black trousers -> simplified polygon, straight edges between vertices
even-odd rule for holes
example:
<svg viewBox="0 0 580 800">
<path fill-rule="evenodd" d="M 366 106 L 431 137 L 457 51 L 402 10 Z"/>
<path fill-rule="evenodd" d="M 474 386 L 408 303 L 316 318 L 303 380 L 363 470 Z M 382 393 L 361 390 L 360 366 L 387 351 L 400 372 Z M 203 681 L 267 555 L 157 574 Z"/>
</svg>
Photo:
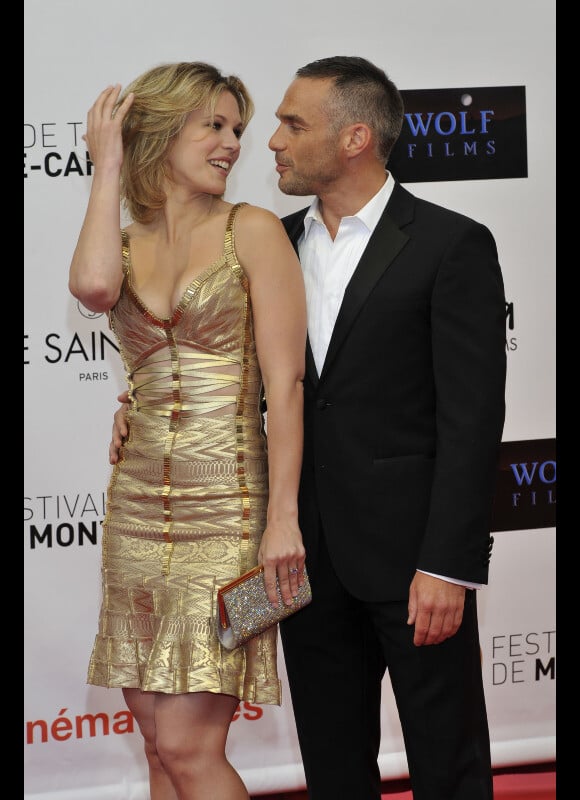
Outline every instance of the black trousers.
<svg viewBox="0 0 580 800">
<path fill-rule="evenodd" d="M 357 600 L 343 587 L 334 570 L 321 532 L 315 557 L 306 556 L 313 597 L 313 603 L 282 623 L 280 629 L 297 730 L 310 800 L 381 800 L 381 781 L 377 760 L 380 743 L 381 682 L 387 668 L 402 728 L 414 800 L 493 800 L 493 788 L 489 735 L 482 677 L 475 590 L 467 590 L 463 622 L 457 634 L 439 645 L 417 647 L 412 643 L 413 627 L 407 625 L 407 598 L 398 602 L 372 603 Z"/>
</svg>

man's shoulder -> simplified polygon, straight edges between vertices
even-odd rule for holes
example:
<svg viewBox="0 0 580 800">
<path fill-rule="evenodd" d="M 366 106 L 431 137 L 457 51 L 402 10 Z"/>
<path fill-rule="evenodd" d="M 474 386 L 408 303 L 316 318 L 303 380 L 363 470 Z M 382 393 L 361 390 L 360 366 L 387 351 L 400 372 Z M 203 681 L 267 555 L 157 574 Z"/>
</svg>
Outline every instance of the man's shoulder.
<svg viewBox="0 0 580 800">
<path fill-rule="evenodd" d="M 302 230 L 303 222 L 309 207 L 310 206 L 305 206 L 305 207 L 282 217 L 281 220 L 288 235 L 292 238 L 297 232 Z"/>
<path fill-rule="evenodd" d="M 478 223 L 474 219 L 459 211 L 443 205 L 431 200 L 425 199 L 415 194 L 397 182 L 392 196 L 393 204 L 397 204 L 413 210 L 413 214 L 443 221 L 454 222 L 457 224 L 469 224 Z"/>
<path fill-rule="evenodd" d="M 305 206 L 305 207 L 296 211 L 283 216 L 281 219 L 284 224 L 291 223 L 298 220 L 303 220 L 308 210 L 309 206 Z"/>
</svg>

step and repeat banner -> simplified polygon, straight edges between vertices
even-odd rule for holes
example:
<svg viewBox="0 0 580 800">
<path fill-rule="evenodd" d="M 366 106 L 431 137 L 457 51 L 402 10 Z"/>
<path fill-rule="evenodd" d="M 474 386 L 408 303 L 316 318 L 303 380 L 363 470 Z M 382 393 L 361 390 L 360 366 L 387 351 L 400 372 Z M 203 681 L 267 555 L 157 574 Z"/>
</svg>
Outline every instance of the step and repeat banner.
<svg viewBox="0 0 580 800">
<path fill-rule="evenodd" d="M 481 644 L 494 766 L 515 766 L 555 760 L 556 607 L 555 272 L 555 0 L 490 0 L 482 7 L 456 0 L 359 0 L 355 9 L 343 0 L 296 0 L 281 7 L 259 0 L 202 4 L 176 0 L 154 3 L 130 0 L 25 0 L 24 200 L 25 204 L 24 436 L 25 684 L 24 736 L 26 800 L 147 800 L 147 773 L 139 735 L 119 691 L 87 686 L 84 682 L 100 604 L 100 535 L 109 473 L 108 448 L 117 395 L 126 386 L 120 358 L 105 316 L 91 313 L 71 297 L 67 288 L 68 268 L 86 207 L 92 167 L 83 140 L 87 110 L 105 85 L 128 82 L 151 66 L 168 61 L 204 60 L 243 78 L 252 92 L 258 109 L 243 139 L 242 155 L 229 181 L 226 199 L 263 205 L 281 216 L 305 206 L 312 199 L 282 196 L 267 142 L 276 126 L 274 112 L 297 68 L 314 59 L 334 55 L 362 55 L 382 67 L 403 91 L 406 113 L 404 130 L 389 165 L 396 178 L 420 196 L 472 216 L 489 226 L 496 238 L 506 286 L 507 413 L 497 484 L 490 584 L 480 592 Z M 232 729 L 228 753 L 253 795 L 303 788 L 304 782 L 289 693 L 280 649 L 284 699 L 281 708 L 240 704 Z M 408 775 L 399 722 L 387 674 L 383 694 L 381 765 L 383 779 Z"/>
</svg>

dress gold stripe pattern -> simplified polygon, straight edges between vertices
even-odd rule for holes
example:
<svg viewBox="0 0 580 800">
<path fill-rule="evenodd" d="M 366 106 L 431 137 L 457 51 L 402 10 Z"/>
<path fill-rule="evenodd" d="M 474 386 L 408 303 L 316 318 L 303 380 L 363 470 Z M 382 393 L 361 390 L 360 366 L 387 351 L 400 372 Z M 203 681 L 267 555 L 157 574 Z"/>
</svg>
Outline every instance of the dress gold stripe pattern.
<svg viewBox="0 0 580 800">
<path fill-rule="evenodd" d="M 159 318 L 141 301 L 132 284 L 130 237 L 122 230 L 122 251 L 125 276 L 121 296 L 109 315 L 110 326 L 118 341 L 130 391 L 129 435 L 109 481 L 102 545 L 102 600 L 98 629 L 89 663 L 88 684 L 173 693 L 204 691 L 230 694 L 248 702 L 281 704 L 281 685 L 277 671 L 277 629 L 270 630 L 234 651 L 223 649 L 217 638 L 214 613 L 217 589 L 257 563 L 257 552 L 266 520 L 268 479 L 267 444 L 261 407 L 263 388 L 256 351 L 248 281 L 235 253 L 234 224 L 238 203 L 229 215 L 222 255 L 191 282 L 170 318 Z"/>
</svg>

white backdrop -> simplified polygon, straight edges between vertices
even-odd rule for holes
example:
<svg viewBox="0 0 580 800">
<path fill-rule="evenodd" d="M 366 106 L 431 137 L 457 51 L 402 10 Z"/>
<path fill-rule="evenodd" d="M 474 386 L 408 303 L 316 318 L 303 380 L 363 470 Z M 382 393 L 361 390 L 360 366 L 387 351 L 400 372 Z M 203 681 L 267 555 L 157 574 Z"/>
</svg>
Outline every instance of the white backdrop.
<svg viewBox="0 0 580 800">
<path fill-rule="evenodd" d="M 149 67 L 165 61 L 205 60 L 245 80 L 258 108 L 243 141 L 242 157 L 229 181 L 227 199 L 261 204 L 281 215 L 302 207 L 308 199 L 281 195 L 267 142 L 275 127 L 274 112 L 296 68 L 316 58 L 344 54 L 365 56 L 384 68 L 402 90 L 472 86 L 526 86 L 528 178 L 417 183 L 407 186 L 418 195 L 471 215 L 488 225 L 496 236 L 508 299 L 515 307 L 515 320 L 508 357 L 506 442 L 555 438 L 555 0 L 489 0 L 483 5 L 457 0 L 357 0 L 296 0 L 285 4 L 254 0 L 201 3 L 173 0 L 157 3 L 132 0 L 25 0 L 25 108 L 24 131 L 25 213 L 25 477 L 24 528 L 25 572 L 25 799 L 30 800 L 142 800 L 149 796 L 139 734 L 133 732 L 120 692 L 85 685 L 87 661 L 96 628 L 99 603 L 100 523 L 109 471 L 107 452 L 116 395 L 124 388 L 124 375 L 105 319 L 81 309 L 67 291 L 68 267 L 85 209 L 90 185 L 82 136 L 88 107 L 107 84 L 126 83 Z M 496 532 L 489 586 L 480 595 L 482 649 L 494 767 L 555 760 L 555 528 Z M 285 696 L 282 708 L 243 705 L 231 731 L 230 756 L 253 794 L 301 788 L 304 782 L 284 668 L 280 657 Z M 408 775 L 399 724 L 387 676 L 384 687 L 381 769 L 384 779 Z"/>
</svg>

